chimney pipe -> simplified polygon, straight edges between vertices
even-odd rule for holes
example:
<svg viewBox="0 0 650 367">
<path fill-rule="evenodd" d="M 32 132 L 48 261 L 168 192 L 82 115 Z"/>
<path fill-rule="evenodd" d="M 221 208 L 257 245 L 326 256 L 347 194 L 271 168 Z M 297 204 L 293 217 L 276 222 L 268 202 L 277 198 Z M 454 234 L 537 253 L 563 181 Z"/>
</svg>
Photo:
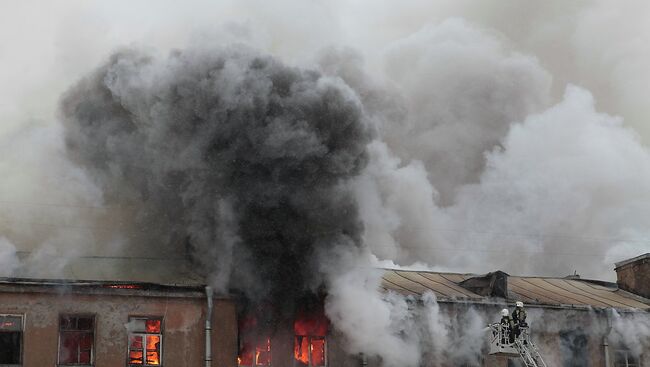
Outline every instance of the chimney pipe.
<svg viewBox="0 0 650 367">
<path fill-rule="evenodd" d="M 213 306 L 213 302 L 212 298 L 213 292 L 212 288 L 206 285 L 205 290 L 207 302 L 207 310 L 205 324 L 205 367 L 211 367 L 212 356 L 211 349 L 211 326 Z"/>
<path fill-rule="evenodd" d="M 605 363 L 605 367 L 611 367 L 610 357 L 609 340 L 609 335 L 611 331 L 612 327 L 611 324 L 610 315 L 611 311 L 608 309 L 605 310 L 606 320 L 607 326 L 606 331 L 603 337 L 603 343 Z"/>
</svg>

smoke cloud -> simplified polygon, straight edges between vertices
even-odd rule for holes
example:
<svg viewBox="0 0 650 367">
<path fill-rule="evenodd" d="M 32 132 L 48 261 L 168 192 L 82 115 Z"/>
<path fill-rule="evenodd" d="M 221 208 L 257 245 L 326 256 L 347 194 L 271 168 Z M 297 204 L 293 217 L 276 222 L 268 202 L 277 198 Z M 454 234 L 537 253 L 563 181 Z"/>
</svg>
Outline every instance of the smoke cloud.
<svg viewBox="0 0 650 367">
<path fill-rule="evenodd" d="M 71 157 L 86 168 L 102 189 L 107 203 L 132 203 L 139 208 L 135 216 L 138 225 L 158 234 L 155 242 L 144 244 L 154 251 L 156 242 L 175 243 L 203 268 L 203 272 L 224 292 L 233 287 L 245 291 L 249 298 L 259 301 L 269 297 L 276 308 L 290 307 L 302 292 L 317 288 L 322 281 L 316 266 L 315 254 L 335 245 L 359 247 L 361 238 L 362 226 L 347 182 L 362 170 L 367 160 L 366 145 L 370 138 L 360 103 L 354 92 L 339 79 L 322 76 L 318 72 L 285 66 L 275 59 L 238 45 L 216 50 L 194 49 L 175 52 L 165 59 L 134 50 L 126 50 L 112 56 L 109 62 L 70 90 L 63 99 L 62 115 L 66 130 L 66 141 Z"/>
</svg>

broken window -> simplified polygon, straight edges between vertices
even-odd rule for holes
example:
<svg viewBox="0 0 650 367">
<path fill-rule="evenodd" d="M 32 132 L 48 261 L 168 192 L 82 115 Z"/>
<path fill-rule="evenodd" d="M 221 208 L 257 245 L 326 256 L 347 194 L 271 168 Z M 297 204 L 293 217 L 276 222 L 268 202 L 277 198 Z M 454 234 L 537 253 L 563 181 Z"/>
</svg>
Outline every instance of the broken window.
<svg viewBox="0 0 650 367">
<path fill-rule="evenodd" d="M 241 347 L 238 359 L 238 366 L 242 367 L 255 366 L 271 366 L 271 347 L 270 338 L 266 338 L 266 340 L 258 342 L 259 343 L 244 342 Z"/>
<path fill-rule="evenodd" d="M 299 312 L 294 323 L 294 357 L 296 366 L 305 367 L 325 367 L 327 364 L 327 344 L 326 337 L 329 326 L 329 322 L 320 308 L 311 312 Z"/>
<path fill-rule="evenodd" d="M 238 322 L 238 335 L 239 351 L 237 361 L 239 367 L 271 366 L 272 359 L 271 348 L 271 338 L 263 335 L 268 335 L 268 333 L 258 328 L 257 317 L 253 315 L 247 315 L 240 318 Z"/>
<path fill-rule="evenodd" d="M 156 317 L 130 317 L 127 325 L 128 337 L 128 356 L 129 366 L 161 366 L 162 346 L 162 318 Z"/>
<path fill-rule="evenodd" d="M 22 362 L 21 353 L 22 355 L 22 343 L 23 317 L 20 315 L 0 315 L 0 364 L 5 365 L 20 365 Z"/>
<path fill-rule="evenodd" d="M 614 351 L 614 367 L 640 367 L 639 356 L 632 354 L 629 350 L 625 349 L 618 349 Z"/>
<path fill-rule="evenodd" d="M 59 325 L 59 342 L 58 365 L 89 365 L 93 364 L 94 328 L 94 316 L 82 315 L 61 315 Z"/>
<path fill-rule="evenodd" d="M 294 355 L 298 366 L 310 366 L 308 367 L 326 366 L 326 340 L 324 336 L 318 336 L 296 335 L 294 345 Z"/>
</svg>

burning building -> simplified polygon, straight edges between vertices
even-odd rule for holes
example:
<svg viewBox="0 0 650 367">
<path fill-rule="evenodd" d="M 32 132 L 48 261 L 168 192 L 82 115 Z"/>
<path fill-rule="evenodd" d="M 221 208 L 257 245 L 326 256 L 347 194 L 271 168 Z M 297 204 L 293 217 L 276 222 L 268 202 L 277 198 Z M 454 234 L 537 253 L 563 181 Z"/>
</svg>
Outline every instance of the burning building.
<svg viewBox="0 0 650 367">
<path fill-rule="evenodd" d="M 67 154 L 102 193 L 101 203 L 120 208 L 126 245 L 153 255 L 164 247 L 181 261 L 167 261 L 164 272 L 183 270 L 163 281 L 153 266 L 129 264 L 129 270 L 141 269 L 147 278 L 97 277 L 87 268 L 61 278 L 92 281 L 7 279 L 0 285 L 1 336 L 0 365 L 163 366 L 203 366 L 349 367 L 363 365 L 392 367 L 477 366 L 504 366 L 512 362 L 501 356 L 486 356 L 486 326 L 502 308 L 522 299 L 528 306 L 534 335 L 554 363 L 570 366 L 632 366 L 647 362 L 647 332 L 629 338 L 633 325 L 647 325 L 648 294 L 639 271 L 647 271 L 646 256 L 618 265 L 619 285 L 581 279 L 517 277 L 499 271 L 482 275 L 372 269 L 370 245 L 364 242 L 364 225 L 359 213 L 356 182 L 369 164 L 375 129 L 368 94 L 343 77 L 284 64 L 279 59 L 242 46 L 175 51 L 163 58 L 133 48 L 120 51 L 66 92 L 60 108 Z M 138 229 L 142 235 L 128 236 Z"/>
<path fill-rule="evenodd" d="M 159 284 L 143 282 L 16 279 L 3 278 L 0 285 L 0 365 L 33 367 L 46 365 L 69 366 L 214 366 L 233 367 L 276 366 L 280 367 L 367 366 L 385 366 L 380 356 L 351 354 L 346 346 L 346 337 L 332 326 L 325 314 L 323 298 L 307 297 L 302 300 L 296 313 L 283 324 L 270 324 L 273 304 L 253 307 L 238 292 L 216 296 L 202 284 Z M 498 321 L 498 311 L 518 300 L 525 302 L 533 335 L 549 366 L 644 366 L 650 364 L 647 336 L 636 329 L 650 322 L 650 300 L 642 295 L 648 283 L 634 281 L 648 276 L 650 253 L 617 264 L 618 283 L 582 279 L 577 276 L 561 278 L 514 276 L 498 271 L 483 275 L 377 269 L 381 274 L 381 291 L 385 294 L 399 294 L 406 297 L 418 322 L 425 322 L 417 309 L 426 309 L 434 299 L 438 314 L 447 321 L 436 324 L 449 335 L 437 335 L 449 340 L 445 350 L 424 349 L 420 366 L 472 365 L 477 366 L 508 366 L 517 364 L 516 360 L 487 354 L 488 335 L 481 324 L 476 335 L 471 335 L 476 326 L 466 320 L 468 314 L 488 322 Z"/>
</svg>

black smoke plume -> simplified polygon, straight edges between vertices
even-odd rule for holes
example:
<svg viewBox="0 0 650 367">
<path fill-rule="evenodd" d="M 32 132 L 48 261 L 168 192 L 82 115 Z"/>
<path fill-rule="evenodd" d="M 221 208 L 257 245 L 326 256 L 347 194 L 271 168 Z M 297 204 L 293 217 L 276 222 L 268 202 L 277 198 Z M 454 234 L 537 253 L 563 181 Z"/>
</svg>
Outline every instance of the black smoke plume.
<svg viewBox="0 0 650 367">
<path fill-rule="evenodd" d="M 253 300 L 273 302 L 273 307 L 286 315 L 294 312 L 295 300 L 323 284 L 318 268 L 319 258 L 336 246 L 360 246 L 362 227 L 354 200 L 346 184 L 367 164 L 366 148 L 370 135 L 360 102 L 354 92 L 341 79 L 326 77 L 315 71 L 286 66 L 274 58 L 243 47 L 233 46 L 221 49 L 176 51 L 164 59 L 136 50 L 125 50 L 112 55 L 109 61 L 71 88 L 62 99 L 61 113 L 66 129 L 66 142 L 69 155 L 87 170 L 103 189 L 106 202 L 133 205 L 137 208 L 136 226 L 159 236 L 143 244 L 155 251 L 158 241 L 173 242 L 182 253 L 187 245 L 199 271 L 222 290 L 233 287 L 243 291 Z"/>
</svg>

